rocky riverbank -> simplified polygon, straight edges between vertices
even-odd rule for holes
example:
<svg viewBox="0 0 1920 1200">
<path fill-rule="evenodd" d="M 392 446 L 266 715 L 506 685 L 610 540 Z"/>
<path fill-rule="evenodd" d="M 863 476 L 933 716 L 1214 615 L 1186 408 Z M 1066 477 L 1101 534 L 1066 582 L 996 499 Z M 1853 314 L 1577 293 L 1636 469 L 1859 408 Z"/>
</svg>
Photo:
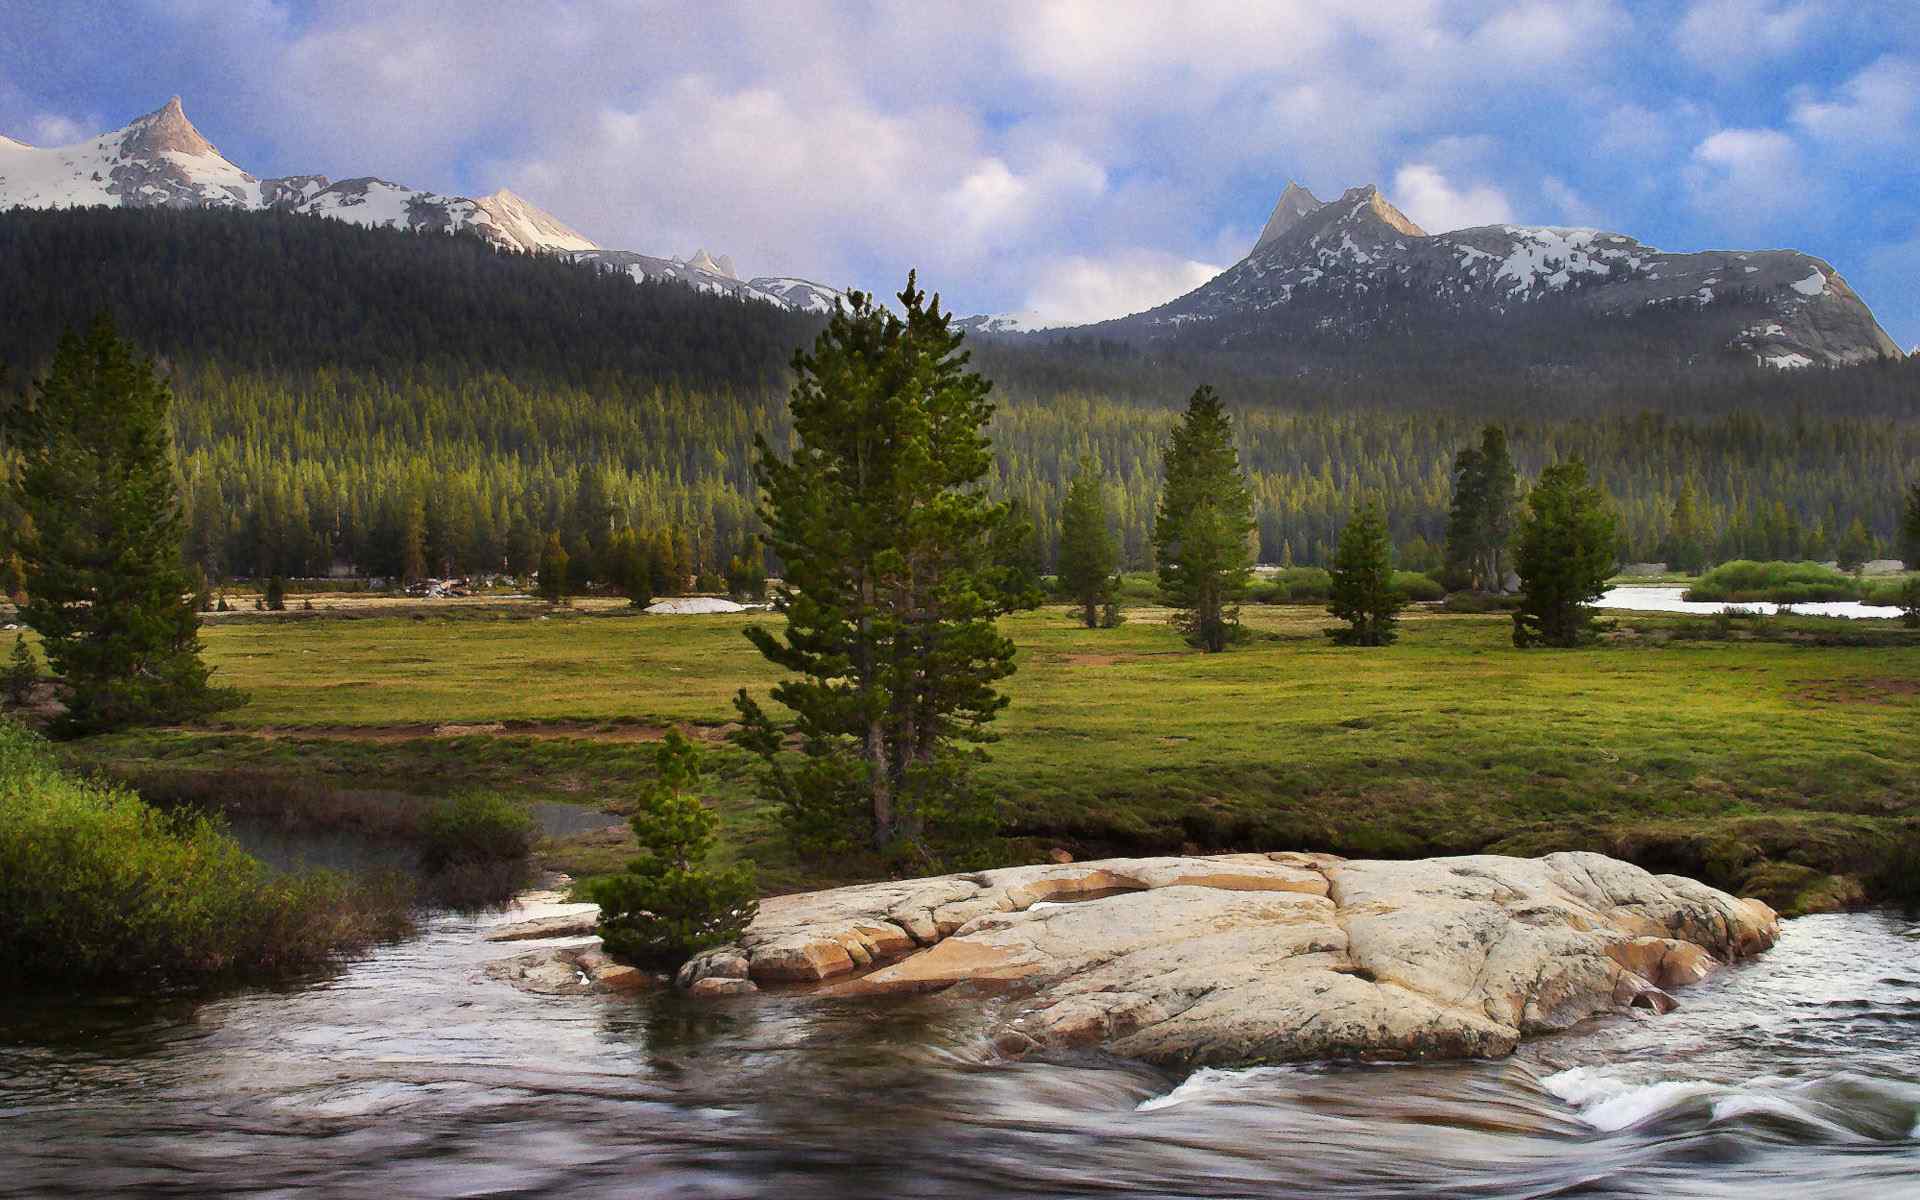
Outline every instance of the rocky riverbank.
<svg viewBox="0 0 1920 1200">
<path fill-rule="evenodd" d="M 1397 862 L 1279 853 L 1115 860 L 1029 867 L 860 886 L 768 899 L 740 942 L 701 954 L 674 981 L 697 995 L 747 994 L 777 986 L 840 996 L 975 988 L 1007 993 L 1010 1004 L 991 1006 L 994 1044 L 1011 1057 L 1038 1050 L 1101 1047 L 1120 1055 L 1182 1066 L 1341 1057 L 1405 1059 L 1505 1056 L 1525 1037 L 1562 1030 L 1594 1014 L 1633 1006 L 1666 1012 L 1675 1004 L 1668 992 L 1774 943 L 1778 919 L 1767 905 L 1595 854 L 1570 852 L 1537 859 L 1479 856 Z M 641 981 L 596 977 L 610 968 L 590 944 L 540 950 L 495 964 L 492 973 L 533 991 L 603 991 Z M 591 916 L 580 912 L 568 932 L 588 933 Z M 561 936 L 552 925 L 526 936 Z"/>
</svg>

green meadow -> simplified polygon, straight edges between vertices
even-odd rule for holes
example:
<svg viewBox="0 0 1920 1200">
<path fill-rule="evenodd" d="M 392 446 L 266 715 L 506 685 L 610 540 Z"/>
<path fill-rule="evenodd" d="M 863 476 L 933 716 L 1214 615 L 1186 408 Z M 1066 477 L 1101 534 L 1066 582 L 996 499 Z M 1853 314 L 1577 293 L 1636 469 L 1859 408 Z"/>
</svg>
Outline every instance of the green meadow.
<svg viewBox="0 0 1920 1200">
<path fill-rule="evenodd" d="M 1299 606 L 1248 606 L 1252 643 L 1218 656 L 1188 650 L 1154 608 L 1134 608 L 1118 630 L 1084 630 L 1057 606 L 1007 620 L 1020 660 L 985 778 L 1003 800 L 1012 856 L 1314 847 L 1357 856 L 1595 848 L 1764 895 L 1790 911 L 1850 902 L 1882 886 L 1920 828 L 1920 638 L 1886 622 L 1850 623 L 1801 618 L 1723 625 L 1674 617 L 1628 616 L 1603 644 L 1577 651 L 1513 650 L 1505 617 L 1415 612 L 1392 647 L 1348 650 L 1324 638 L 1325 613 Z M 770 891 L 876 875 L 880 862 L 798 863 L 787 853 L 775 817 L 753 794 L 748 759 L 723 741 L 736 688 L 765 693 L 776 677 L 740 633 L 768 615 L 668 617 L 604 610 L 553 613 L 525 606 L 215 622 L 204 633 L 218 681 L 247 690 L 252 700 L 210 726 L 112 735 L 65 745 L 66 761 L 138 782 L 217 773 L 239 787 L 275 779 L 341 789 L 443 794 L 482 788 L 619 809 L 649 769 L 651 741 L 672 725 L 708 741 L 728 856 L 754 859 Z M 621 861 L 619 838 L 590 835 L 544 848 L 550 864 L 591 874 Z"/>
</svg>

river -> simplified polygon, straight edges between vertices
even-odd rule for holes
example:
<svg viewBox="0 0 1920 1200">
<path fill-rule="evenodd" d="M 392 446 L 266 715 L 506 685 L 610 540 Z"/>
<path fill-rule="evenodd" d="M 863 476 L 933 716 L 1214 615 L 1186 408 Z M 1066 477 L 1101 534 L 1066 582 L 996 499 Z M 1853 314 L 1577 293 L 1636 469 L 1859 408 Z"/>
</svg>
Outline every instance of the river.
<svg viewBox="0 0 1920 1200">
<path fill-rule="evenodd" d="M 0 1016 L 0 1197 L 101 1194 L 414 1196 L 863 1196 L 1765 1197 L 1920 1197 L 1920 924 L 1886 912 L 1817 916 L 1790 922 L 1776 949 L 1682 993 L 1678 1013 L 1611 1017 L 1532 1044 L 1508 1061 L 1399 1066 L 1333 1065 L 1177 1074 L 1097 1056 L 1017 1064 L 995 1060 L 979 1037 L 980 996 L 813 1003 L 793 996 L 698 1004 L 675 993 L 567 999 L 533 997 L 477 976 L 478 965 L 504 951 L 477 934 L 514 914 L 432 916 L 419 936 L 299 985 L 192 1002 L 16 1004 Z"/>
<path fill-rule="evenodd" d="M 1623 586 L 1610 589 L 1593 606 L 1597 608 L 1710 615 L 1730 608 L 1770 615 L 1779 611 L 1780 606 L 1770 603 L 1743 603 L 1688 601 L 1683 598 L 1687 589 L 1683 587 Z M 1790 605 L 1791 611 L 1797 615 L 1839 617 L 1857 619 L 1892 619 L 1900 617 L 1902 610 L 1896 606 L 1870 605 L 1855 601 L 1811 602 Z"/>
</svg>

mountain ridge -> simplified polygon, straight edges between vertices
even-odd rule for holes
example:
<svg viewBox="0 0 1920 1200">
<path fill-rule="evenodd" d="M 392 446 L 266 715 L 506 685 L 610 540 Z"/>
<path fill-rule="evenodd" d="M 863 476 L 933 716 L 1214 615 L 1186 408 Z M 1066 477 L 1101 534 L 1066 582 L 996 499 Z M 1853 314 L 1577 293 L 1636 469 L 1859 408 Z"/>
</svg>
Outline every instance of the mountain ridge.
<svg viewBox="0 0 1920 1200">
<path fill-rule="evenodd" d="M 477 198 L 430 192 L 371 176 L 334 180 L 319 174 L 258 178 L 229 160 L 191 123 L 177 94 L 160 107 L 119 128 L 67 146 L 43 148 L 0 135 L 0 208 L 115 207 L 226 207 L 281 210 L 368 226 L 389 226 L 420 232 L 469 233 L 514 252 L 557 254 L 623 273 L 637 280 L 664 279 L 723 294 L 805 312 L 829 312 L 841 293 L 825 285 L 792 277 L 737 278 L 730 258 L 699 251 L 689 260 L 605 248 L 507 187 Z"/>
</svg>

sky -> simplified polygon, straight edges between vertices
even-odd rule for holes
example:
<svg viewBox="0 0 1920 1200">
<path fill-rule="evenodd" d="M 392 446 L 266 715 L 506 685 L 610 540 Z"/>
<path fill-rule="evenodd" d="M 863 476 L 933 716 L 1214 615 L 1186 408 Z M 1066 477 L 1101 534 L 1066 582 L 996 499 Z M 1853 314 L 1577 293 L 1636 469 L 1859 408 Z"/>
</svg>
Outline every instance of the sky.
<svg viewBox="0 0 1920 1200">
<path fill-rule="evenodd" d="M 954 312 L 1030 312 L 1072 322 L 1121 315 L 1179 295 L 1245 255 L 1289 178 L 1326 198 L 1370 182 L 1431 232 L 1504 221 L 1617 229 L 1666 250 L 1793 247 L 1833 262 L 1904 347 L 1920 343 L 1920 0 L 1156 0 L 970 0 L 966 3 L 648 3 L 635 0 L 171 0 L 0 0 L 0 132 L 37 145 L 59 145 L 119 126 L 181 94 L 188 116 L 230 159 L 257 175 L 371 176 L 469 196 L 508 186 L 605 246 L 663 255 L 731 254 L 742 275 L 791 275 L 891 294 L 912 266 Z"/>
</svg>

